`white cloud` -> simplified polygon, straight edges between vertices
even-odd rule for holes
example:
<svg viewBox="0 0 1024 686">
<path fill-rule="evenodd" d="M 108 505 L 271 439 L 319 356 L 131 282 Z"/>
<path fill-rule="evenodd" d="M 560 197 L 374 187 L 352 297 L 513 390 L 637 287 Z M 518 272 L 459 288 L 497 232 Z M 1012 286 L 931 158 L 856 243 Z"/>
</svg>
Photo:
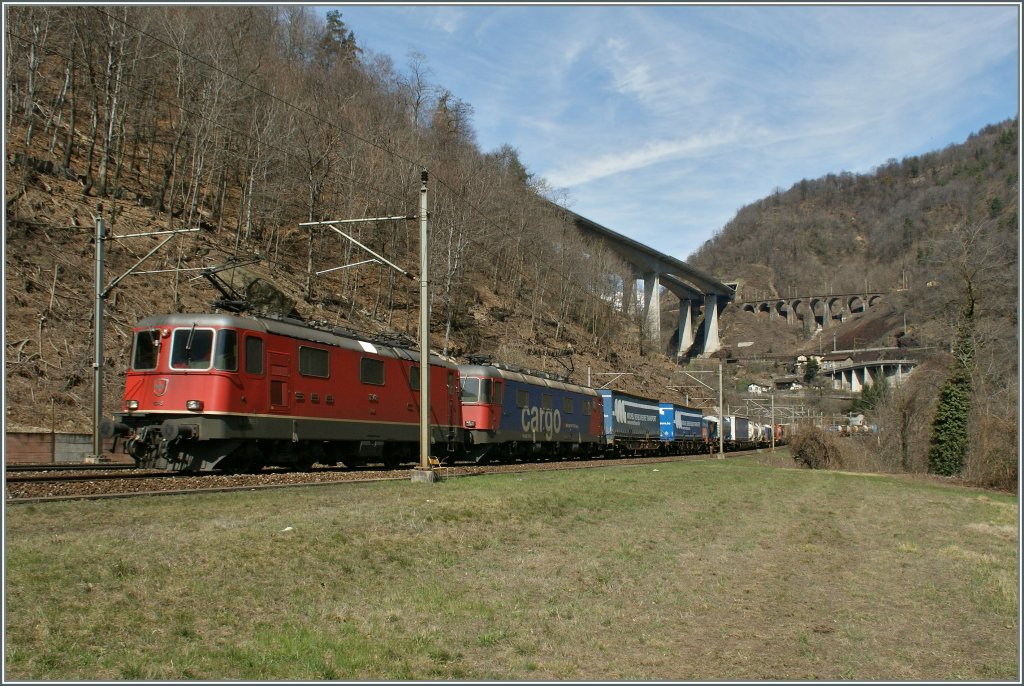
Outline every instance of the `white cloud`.
<svg viewBox="0 0 1024 686">
<path fill-rule="evenodd" d="M 576 212 L 664 251 L 688 254 L 735 215 L 737 210 L 778 188 L 829 173 L 867 171 L 888 159 L 942 148 L 989 124 L 1015 114 L 1019 101 L 1018 8 L 1002 6 L 542 6 L 369 8 L 360 12 L 389 17 L 379 23 L 380 45 L 402 44 L 395 34 L 420 41 L 439 82 L 475 107 L 474 127 L 485 150 L 507 143 L 520 150 L 522 162 L 557 187 L 568 188 Z M 407 20 L 396 27 L 395 14 Z"/>
<path fill-rule="evenodd" d="M 449 35 L 454 35 L 462 28 L 466 19 L 466 10 L 448 6 L 433 6 L 429 11 L 427 22 L 429 26 Z"/>
<path fill-rule="evenodd" d="M 732 145 L 739 143 L 742 135 L 739 127 L 735 126 L 703 134 L 693 135 L 685 138 L 650 141 L 637 149 L 610 152 L 591 159 L 573 159 L 563 166 L 543 174 L 554 186 L 570 186 L 581 185 L 627 171 L 633 171 L 674 159 L 702 156 L 720 151 Z"/>
</svg>

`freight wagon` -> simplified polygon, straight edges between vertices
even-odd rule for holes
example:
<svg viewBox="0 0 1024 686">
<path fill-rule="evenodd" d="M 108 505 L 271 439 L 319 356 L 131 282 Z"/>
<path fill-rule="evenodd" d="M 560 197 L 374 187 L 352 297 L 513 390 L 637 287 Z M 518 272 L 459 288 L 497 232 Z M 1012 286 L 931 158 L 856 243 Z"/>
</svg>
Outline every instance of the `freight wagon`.
<svg viewBox="0 0 1024 686">
<path fill-rule="evenodd" d="M 663 452 L 667 454 L 692 454 L 705 450 L 707 445 L 707 431 L 702 412 L 697 409 L 690 408 L 672 403 L 660 403 L 659 408 L 661 439 Z"/>
<path fill-rule="evenodd" d="M 598 390 L 603 402 L 605 449 L 614 455 L 632 455 L 655 454 L 661 451 L 660 401 L 606 389 Z"/>
</svg>

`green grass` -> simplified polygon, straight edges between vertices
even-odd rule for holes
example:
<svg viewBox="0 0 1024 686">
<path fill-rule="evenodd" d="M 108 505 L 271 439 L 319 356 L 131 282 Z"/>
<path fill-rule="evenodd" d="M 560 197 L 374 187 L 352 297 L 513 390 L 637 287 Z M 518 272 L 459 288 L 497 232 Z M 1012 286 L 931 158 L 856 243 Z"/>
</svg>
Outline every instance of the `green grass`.
<svg viewBox="0 0 1024 686">
<path fill-rule="evenodd" d="M 430 484 L 403 482 L 244 493 L 7 507 L 6 527 L 7 679 L 62 680 L 345 680 L 708 680 L 712 679 L 1013 680 L 1018 675 L 1017 502 L 1011 497 L 891 478 L 765 467 L 743 458 L 574 471 L 476 477 Z"/>
</svg>

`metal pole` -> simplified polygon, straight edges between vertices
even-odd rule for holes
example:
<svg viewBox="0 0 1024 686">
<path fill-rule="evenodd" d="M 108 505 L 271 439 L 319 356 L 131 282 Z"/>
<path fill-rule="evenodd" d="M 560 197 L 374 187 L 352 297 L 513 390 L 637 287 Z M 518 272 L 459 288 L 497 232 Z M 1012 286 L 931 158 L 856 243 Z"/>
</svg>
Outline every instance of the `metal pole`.
<svg viewBox="0 0 1024 686">
<path fill-rule="evenodd" d="M 421 172 L 420 207 L 420 370 L 420 469 L 430 470 L 429 454 L 430 450 L 429 407 L 430 403 L 429 382 L 429 292 L 428 265 L 429 264 L 427 190 L 428 172 L 424 168 Z"/>
<path fill-rule="evenodd" d="M 719 459 L 724 459 L 724 426 L 725 426 L 723 410 L 723 393 L 722 370 L 722 363 L 720 363 L 718 372 L 719 392 Z"/>
<path fill-rule="evenodd" d="M 116 240 L 122 238 L 193 232 L 197 232 L 200 228 L 133 234 L 129 234 L 125 236 L 107 235 L 101 217 L 96 217 L 95 295 L 94 330 L 95 337 L 94 344 L 95 356 L 93 364 L 94 374 L 93 457 L 99 457 L 102 453 L 102 438 L 100 433 L 103 411 L 103 357 L 104 301 L 108 294 L 126 277 L 174 237 L 170 236 L 151 250 L 125 273 L 118 277 L 107 287 L 103 288 L 103 252 L 105 240 Z"/>
<path fill-rule="evenodd" d="M 103 222 L 102 218 L 96 217 L 95 256 L 94 348 L 95 356 L 93 365 L 94 371 L 93 446 L 93 456 L 98 457 L 102 452 L 102 438 L 100 432 L 103 408 L 103 378 L 102 374 L 103 360 L 103 300 L 105 296 L 102 285 L 103 275 L 103 244 L 105 237 Z"/>
<path fill-rule="evenodd" d="M 775 450 L 775 432 L 774 428 L 775 420 L 774 394 L 772 394 L 771 399 L 771 421 L 770 425 L 771 437 L 771 451 L 774 452 Z"/>
</svg>

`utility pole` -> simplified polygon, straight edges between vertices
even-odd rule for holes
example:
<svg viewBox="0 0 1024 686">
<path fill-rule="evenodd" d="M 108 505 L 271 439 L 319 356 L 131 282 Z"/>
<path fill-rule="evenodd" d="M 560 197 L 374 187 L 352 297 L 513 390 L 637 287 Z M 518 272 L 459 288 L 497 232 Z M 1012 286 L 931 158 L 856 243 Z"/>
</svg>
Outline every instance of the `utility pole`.
<svg viewBox="0 0 1024 686">
<path fill-rule="evenodd" d="M 771 452 L 775 452 L 775 429 L 774 431 L 775 419 L 774 394 L 773 392 L 771 395 L 771 418 L 770 422 L 771 442 Z"/>
<path fill-rule="evenodd" d="M 102 281 L 103 277 L 103 245 L 105 234 L 103 219 L 97 216 L 96 221 L 95 248 L 95 284 L 94 317 L 94 361 L 93 446 L 92 454 L 97 460 L 102 453 L 102 438 L 100 430 L 103 410 L 103 383 L 102 378 L 103 356 L 103 302 L 104 298 Z"/>
<path fill-rule="evenodd" d="M 719 402 L 719 459 L 724 459 L 724 428 L 725 424 L 723 410 L 723 392 L 722 369 L 722 364 L 720 361 L 718 370 Z"/>
<path fill-rule="evenodd" d="M 420 348 L 420 451 L 419 474 L 414 472 L 413 480 L 435 481 L 436 477 L 429 460 L 430 444 L 429 414 L 430 404 L 429 381 L 429 364 L 430 360 L 429 345 L 429 284 L 428 273 L 429 259 L 428 238 L 429 234 L 428 223 L 428 204 L 427 192 L 428 172 L 425 168 L 421 172 L 420 207 Z"/>
</svg>

